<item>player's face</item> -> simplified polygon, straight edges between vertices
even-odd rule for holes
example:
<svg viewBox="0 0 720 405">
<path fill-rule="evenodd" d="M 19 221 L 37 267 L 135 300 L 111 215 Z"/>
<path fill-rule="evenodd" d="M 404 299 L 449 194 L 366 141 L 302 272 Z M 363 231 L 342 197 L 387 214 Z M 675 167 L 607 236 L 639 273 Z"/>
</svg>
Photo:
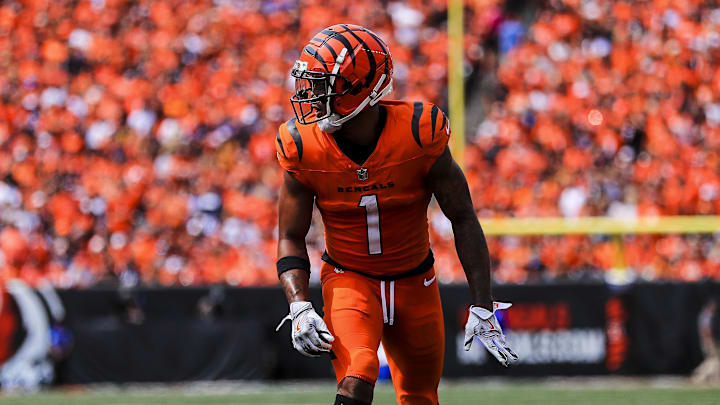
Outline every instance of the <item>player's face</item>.
<svg viewBox="0 0 720 405">
<path fill-rule="evenodd" d="M 303 78 L 296 78 L 295 85 L 295 94 L 298 99 L 304 99 L 308 101 L 311 107 L 313 112 L 316 117 L 324 117 L 327 113 L 327 94 L 328 86 L 327 77 L 323 76 L 319 77 L 313 77 L 305 74 Z"/>
</svg>

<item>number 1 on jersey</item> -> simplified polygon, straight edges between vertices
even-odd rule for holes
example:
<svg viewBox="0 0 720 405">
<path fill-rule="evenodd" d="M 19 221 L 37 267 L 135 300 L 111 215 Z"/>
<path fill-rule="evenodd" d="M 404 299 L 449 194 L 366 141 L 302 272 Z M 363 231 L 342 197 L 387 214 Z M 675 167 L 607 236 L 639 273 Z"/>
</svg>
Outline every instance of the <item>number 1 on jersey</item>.
<svg viewBox="0 0 720 405">
<path fill-rule="evenodd" d="M 377 196 L 373 194 L 374 195 L 365 195 L 361 197 L 358 207 L 364 207 L 366 211 L 367 229 L 367 234 L 369 254 L 373 255 L 376 254 L 382 254 L 381 238 L 380 233 L 380 223 L 379 210 Z"/>
</svg>

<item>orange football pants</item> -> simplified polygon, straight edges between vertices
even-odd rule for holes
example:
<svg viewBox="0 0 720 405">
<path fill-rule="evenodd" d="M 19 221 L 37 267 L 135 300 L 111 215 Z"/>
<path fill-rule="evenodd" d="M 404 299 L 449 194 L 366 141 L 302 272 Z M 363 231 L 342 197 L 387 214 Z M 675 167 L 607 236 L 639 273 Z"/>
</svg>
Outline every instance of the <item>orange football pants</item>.
<svg viewBox="0 0 720 405">
<path fill-rule="evenodd" d="M 398 404 L 403 405 L 438 405 L 437 389 L 442 372 L 444 349 L 444 323 L 438 286 L 433 268 L 422 274 L 393 281 L 382 281 L 349 271 L 342 271 L 323 261 L 321 275 L 324 304 L 324 320 L 335 339 L 332 350 L 336 358 L 332 361 L 338 384 L 346 377 L 355 377 L 374 385 L 379 374 L 379 362 L 377 353 L 381 340 L 386 353 Z"/>
</svg>

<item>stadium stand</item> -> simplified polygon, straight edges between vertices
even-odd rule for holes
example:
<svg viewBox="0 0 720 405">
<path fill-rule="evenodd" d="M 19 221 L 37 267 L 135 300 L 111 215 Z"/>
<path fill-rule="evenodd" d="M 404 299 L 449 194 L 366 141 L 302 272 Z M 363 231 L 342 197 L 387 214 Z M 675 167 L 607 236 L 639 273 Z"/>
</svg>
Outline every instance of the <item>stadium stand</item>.
<svg viewBox="0 0 720 405">
<path fill-rule="evenodd" d="M 486 119 L 478 128 L 470 173 L 477 204 L 485 216 L 605 216 L 627 218 L 639 216 L 716 214 L 720 209 L 719 149 L 720 145 L 717 62 L 719 39 L 720 10 L 710 3 L 665 1 L 638 2 L 578 1 L 551 2 L 529 27 L 527 39 L 504 56 L 497 75 L 505 90 L 501 99 L 495 100 Z M 515 242 L 507 239 L 490 250 L 502 258 L 496 277 L 510 281 L 525 281 L 529 269 L 566 272 L 565 276 L 580 277 L 613 267 L 617 249 L 608 239 L 571 236 Z M 693 281 L 707 277 L 717 278 L 720 255 L 715 236 L 632 236 L 625 239 L 627 265 L 643 278 Z"/>
<path fill-rule="evenodd" d="M 444 1 L 358 2 L 332 7 L 321 1 L 149 1 L 95 0 L 3 2 L 0 14 L 0 279 L 19 277 L 33 284 L 44 278 L 61 287 L 86 287 L 102 283 L 182 285 L 221 283 L 244 286 L 277 284 L 274 267 L 277 189 L 281 180 L 273 145 L 277 126 L 292 115 L 288 100 L 292 85 L 287 74 L 301 45 L 318 29 L 342 20 L 365 25 L 387 38 L 396 63 L 394 97 L 428 100 L 446 108 L 446 13 Z M 671 2 L 552 1 L 542 8 L 520 41 L 517 20 L 505 18 L 499 0 L 468 1 L 465 55 L 474 77 L 497 74 L 497 82 L 485 98 L 487 114 L 467 146 L 466 171 L 480 216 L 543 216 L 716 214 L 720 211 L 720 115 L 718 63 L 720 12 L 697 1 Z M 615 247 L 606 236 L 492 237 L 489 246 L 496 262 L 495 279 L 502 282 L 588 277 L 599 278 L 614 264 Z M 627 265 L 647 279 L 696 280 L 703 277 L 720 278 L 720 245 L 713 236 L 626 236 Z M 454 252 L 449 224 L 438 210 L 431 211 L 430 222 L 441 282 L 464 280 Z M 317 264 L 324 245 L 318 217 L 309 237 L 311 260 Z M 484 46 L 501 34 L 501 54 Z"/>
</svg>

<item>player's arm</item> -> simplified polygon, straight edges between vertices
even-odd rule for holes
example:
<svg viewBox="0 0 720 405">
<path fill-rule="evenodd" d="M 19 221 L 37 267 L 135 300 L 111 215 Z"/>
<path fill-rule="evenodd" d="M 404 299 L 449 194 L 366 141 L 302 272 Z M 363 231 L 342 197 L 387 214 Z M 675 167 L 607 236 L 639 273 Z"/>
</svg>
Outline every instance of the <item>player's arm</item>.
<svg viewBox="0 0 720 405">
<path fill-rule="evenodd" d="M 490 266 L 490 257 L 486 240 L 472 203 L 468 185 L 463 172 L 450 153 L 448 146 L 430 168 L 427 181 L 442 211 L 452 224 L 457 254 L 464 270 L 470 287 L 473 305 L 482 307 L 492 311 L 492 300 Z"/>
<path fill-rule="evenodd" d="M 309 280 L 310 268 L 305 241 L 311 223 L 314 198 L 314 193 L 286 171 L 280 193 L 279 204 L 278 271 L 280 280 L 290 306 L 290 314 L 280 322 L 278 330 L 287 319 L 292 321 L 291 338 L 295 349 L 307 356 L 314 357 L 331 350 L 331 344 L 334 339 L 321 317 L 317 314 L 309 300 Z"/>
<path fill-rule="evenodd" d="M 429 184 L 443 212 L 451 222 L 458 256 L 465 272 L 471 290 L 473 305 L 470 306 L 468 319 L 465 328 L 465 351 L 470 349 L 474 338 L 478 338 L 488 350 L 505 367 L 512 361 L 518 360 L 518 356 L 511 349 L 494 314 L 496 310 L 510 307 L 509 303 L 493 302 L 491 288 L 490 259 L 486 240 L 473 206 L 467 182 L 462 171 L 453 158 L 447 145 L 443 152 L 430 169 L 428 178 Z"/>
<path fill-rule="evenodd" d="M 309 279 L 309 263 L 305 239 L 310 227 L 312 216 L 312 210 L 314 199 L 314 193 L 290 173 L 285 171 L 279 199 L 279 215 L 278 258 L 296 258 L 306 260 L 308 269 L 295 268 L 283 271 L 279 277 L 289 303 L 300 301 L 309 301 L 308 291 Z M 291 267 L 294 261 L 285 259 Z"/>
</svg>

